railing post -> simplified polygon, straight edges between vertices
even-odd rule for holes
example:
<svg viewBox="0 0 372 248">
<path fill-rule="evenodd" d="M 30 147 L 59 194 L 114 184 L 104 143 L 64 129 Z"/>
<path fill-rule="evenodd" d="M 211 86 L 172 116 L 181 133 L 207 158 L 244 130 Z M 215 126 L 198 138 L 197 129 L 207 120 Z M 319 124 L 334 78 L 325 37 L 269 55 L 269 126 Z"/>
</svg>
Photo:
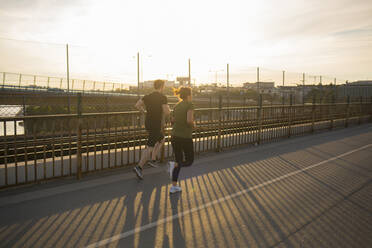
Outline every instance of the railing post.
<svg viewBox="0 0 372 248">
<path fill-rule="evenodd" d="M 5 86 L 5 82 L 6 74 L 7 73 L 3 72 L 3 85 L 2 87 L 4 90 Z"/>
<path fill-rule="evenodd" d="M 350 97 L 348 94 L 347 98 L 347 102 L 346 113 L 345 124 L 345 128 L 349 127 L 348 126 L 349 113 L 350 109 Z"/>
<path fill-rule="evenodd" d="M 22 76 L 22 74 L 19 74 L 19 83 L 18 88 L 21 88 Z"/>
<path fill-rule="evenodd" d="M 359 113 L 358 125 L 360 125 L 362 121 L 362 116 L 363 112 L 362 114 L 362 108 L 363 100 L 362 96 L 360 96 L 360 100 L 359 109 L 360 112 Z"/>
<path fill-rule="evenodd" d="M 105 110 L 104 110 L 106 113 L 109 112 L 108 103 L 108 98 L 109 97 L 105 96 Z"/>
<path fill-rule="evenodd" d="M 218 128 L 217 145 L 217 152 L 220 152 L 222 150 L 221 147 L 221 137 L 222 121 L 222 96 L 220 93 L 219 97 L 218 110 Z"/>
<path fill-rule="evenodd" d="M 370 110 L 370 122 L 372 122 L 372 96 L 369 103 L 369 108 L 366 108 Z"/>
<path fill-rule="evenodd" d="M 78 122 L 77 135 L 77 179 L 81 179 L 82 175 L 82 117 L 82 104 L 81 93 L 78 93 L 77 96 L 77 118 Z"/>
<path fill-rule="evenodd" d="M 330 119 L 331 117 L 330 124 L 330 130 L 332 130 L 334 125 L 334 117 L 333 115 L 335 111 L 334 110 L 336 107 L 335 100 L 335 96 L 332 96 L 332 103 L 328 106 L 330 106 L 329 111 Z"/>
<path fill-rule="evenodd" d="M 33 83 L 34 90 L 35 92 L 36 84 L 36 76 L 32 77 L 34 78 Z"/>
<path fill-rule="evenodd" d="M 262 96 L 263 95 L 259 94 L 258 103 L 257 115 L 258 125 L 258 130 L 257 141 L 257 145 L 259 145 L 261 141 L 262 127 Z"/>
<path fill-rule="evenodd" d="M 165 137 L 167 136 L 168 132 L 166 130 L 166 121 L 165 121 L 163 129 L 164 137 L 164 143 L 161 147 L 160 154 L 160 162 L 163 163 L 165 159 Z M 169 133 L 168 138 L 170 135 Z M 168 153 L 169 155 L 169 152 Z"/>
<path fill-rule="evenodd" d="M 316 98 L 314 94 L 312 102 L 312 120 L 311 129 L 311 133 L 315 132 L 314 131 L 315 120 L 316 104 Z"/>
<path fill-rule="evenodd" d="M 26 109 L 25 96 L 23 96 L 22 99 L 23 112 L 23 116 L 26 116 Z M 25 128 L 25 123 L 24 126 Z"/>
<path fill-rule="evenodd" d="M 285 106 L 284 108 L 285 102 L 284 95 L 283 93 L 282 102 L 281 115 L 282 119 L 281 117 L 281 122 L 285 123 L 284 122 L 285 117 L 284 119 L 285 114 L 284 116 L 285 110 Z"/>
<path fill-rule="evenodd" d="M 292 117 L 292 113 L 293 97 L 291 93 L 290 95 L 290 103 L 289 110 L 288 125 L 288 138 L 290 138 L 291 134 L 291 127 Z"/>
</svg>

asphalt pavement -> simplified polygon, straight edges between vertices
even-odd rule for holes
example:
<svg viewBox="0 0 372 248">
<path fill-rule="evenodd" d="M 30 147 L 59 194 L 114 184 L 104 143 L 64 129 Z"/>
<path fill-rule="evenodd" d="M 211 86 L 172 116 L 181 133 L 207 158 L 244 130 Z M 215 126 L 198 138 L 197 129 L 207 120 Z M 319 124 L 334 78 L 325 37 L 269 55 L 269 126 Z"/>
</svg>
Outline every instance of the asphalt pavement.
<svg viewBox="0 0 372 248">
<path fill-rule="evenodd" d="M 169 195 L 170 182 L 164 167 L 144 169 L 144 181 L 139 181 L 130 170 L 118 170 L 85 176 L 83 180 L 60 179 L 37 185 L 26 186 L 0 191 L 0 247 L 217 247 L 372 247 L 372 124 L 359 126 L 284 140 L 255 147 L 244 147 L 219 153 L 209 153 L 198 157 L 193 166 L 181 169 L 180 182 L 183 192 Z"/>
</svg>

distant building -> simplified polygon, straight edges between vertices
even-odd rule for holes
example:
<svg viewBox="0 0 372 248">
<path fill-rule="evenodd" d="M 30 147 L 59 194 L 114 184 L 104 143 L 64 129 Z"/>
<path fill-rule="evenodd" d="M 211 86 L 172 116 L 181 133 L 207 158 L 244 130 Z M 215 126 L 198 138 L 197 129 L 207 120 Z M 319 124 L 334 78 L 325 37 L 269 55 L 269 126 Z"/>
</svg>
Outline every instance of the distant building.
<svg viewBox="0 0 372 248">
<path fill-rule="evenodd" d="M 177 77 L 176 80 L 177 81 L 179 86 L 188 85 L 189 81 L 189 77 Z"/>
<path fill-rule="evenodd" d="M 260 82 L 250 83 L 248 82 L 243 84 L 243 88 L 246 89 L 253 90 L 257 91 L 259 86 L 259 89 L 260 93 L 269 94 L 273 94 L 277 92 L 277 90 L 275 87 L 275 83 L 273 82 Z"/>
<path fill-rule="evenodd" d="M 349 96 L 353 98 L 360 97 L 367 98 L 371 98 L 372 96 L 372 80 L 359 80 L 361 81 L 357 81 L 341 85 L 337 85 L 337 96 L 340 97 L 345 97 Z"/>
<path fill-rule="evenodd" d="M 278 93 L 282 96 L 286 98 L 289 98 L 290 96 L 291 95 L 297 99 L 300 100 L 302 100 L 303 96 L 306 95 L 305 96 L 314 89 L 321 89 L 322 86 L 318 85 L 305 85 L 299 84 L 296 86 L 278 86 Z"/>
<path fill-rule="evenodd" d="M 278 92 L 281 96 L 285 98 L 289 98 L 290 96 L 291 95 L 297 98 L 301 97 L 297 86 L 278 86 Z"/>
<path fill-rule="evenodd" d="M 372 80 L 360 80 L 358 81 L 357 81 L 349 83 L 349 85 L 356 86 L 372 86 Z"/>
<path fill-rule="evenodd" d="M 214 84 L 210 84 L 200 85 L 199 88 L 200 93 L 211 93 L 215 92 L 219 90 L 219 88 L 216 83 L 212 83 Z"/>
<path fill-rule="evenodd" d="M 154 81 L 156 80 L 147 80 L 149 81 L 145 81 L 141 83 L 140 84 L 140 88 L 145 88 L 143 89 L 149 88 L 153 88 L 154 86 Z M 175 87 L 175 81 L 172 81 L 164 80 L 165 82 L 165 87 Z"/>
</svg>

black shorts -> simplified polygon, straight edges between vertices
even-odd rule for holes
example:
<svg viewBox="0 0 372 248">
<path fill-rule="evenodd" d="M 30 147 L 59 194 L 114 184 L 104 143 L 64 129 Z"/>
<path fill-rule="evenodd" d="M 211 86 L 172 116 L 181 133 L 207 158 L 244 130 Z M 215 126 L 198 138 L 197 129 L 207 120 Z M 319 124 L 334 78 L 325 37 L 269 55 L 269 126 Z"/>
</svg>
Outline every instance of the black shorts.
<svg viewBox="0 0 372 248">
<path fill-rule="evenodd" d="M 158 129 L 147 129 L 148 133 L 148 139 L 147 146 L 152 147 L 154 147 L 157 142 L 159 142 L 164 139 L 164 135 L 162 131 L 160 128 Z"/>
</svg>

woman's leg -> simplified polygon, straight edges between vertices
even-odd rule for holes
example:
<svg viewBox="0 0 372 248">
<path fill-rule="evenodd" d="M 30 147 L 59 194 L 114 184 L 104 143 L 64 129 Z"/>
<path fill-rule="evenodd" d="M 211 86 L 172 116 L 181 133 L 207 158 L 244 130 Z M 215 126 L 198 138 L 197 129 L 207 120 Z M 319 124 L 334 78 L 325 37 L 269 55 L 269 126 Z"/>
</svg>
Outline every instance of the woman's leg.
<svg viewBox="0 0 372 248">
<path fill-rule="evenodd" d="M 172 136 L 171 141 L 173 150 L 175 157 L 175 167 L 172 174 L 172 183 L 175 187 L 177 184 L 178 178 L 181 167 L 181 165 L 183 161 L 183 157 L 182 142 L 180 139 L 181 138 L 173 137 Z"/>
<path fill-rule="evenodd" d="M 191 166 L 194 160 L 194 159 L 193 141 L 191 137 L 190 139 L 184 139 L 183 144 L 183 151 L 185 155 L 185 160 L 182 165 L 182 167 L 184 167 Z"/>
<path fill-rule="evenodd" d="M 181 167 L 185 167 L 189 166 L 193 163 L 194 159 L 193 142 L 191 138 L 190 139 L 182 138 L 176 138 L 176 136 L 174 140 L 175 146 L 173 147 L 176 159 L 176 165 L 173 171 L 172 177 L 172 181 L 173 185 L 177 185 L 178 178 Z M 185 161 L 183 161 L 183 155 L 185 155 Z"/>
</svg>

